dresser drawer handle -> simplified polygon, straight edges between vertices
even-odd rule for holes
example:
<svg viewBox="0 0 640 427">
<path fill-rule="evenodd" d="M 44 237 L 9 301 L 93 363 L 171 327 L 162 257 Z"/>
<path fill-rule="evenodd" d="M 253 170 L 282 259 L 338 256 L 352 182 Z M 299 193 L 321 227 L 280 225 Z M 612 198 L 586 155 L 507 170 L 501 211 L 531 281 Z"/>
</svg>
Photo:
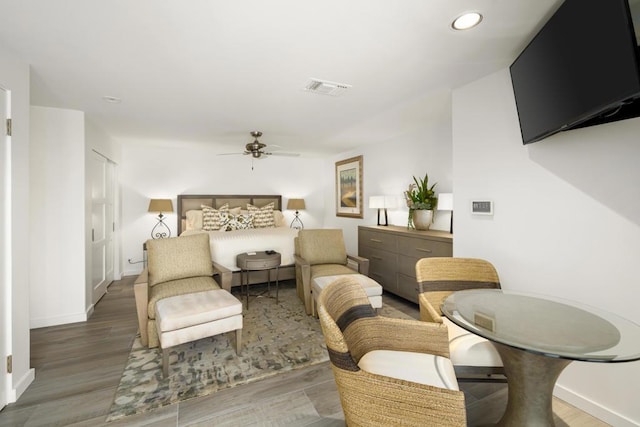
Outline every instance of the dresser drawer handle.
<svg viewBox="0 0 640 427">
<path fill-rule="evenodd" d="M 371 238 L 370 240 L 373 242 L 378 243 L 382 243 L 382 240 Z"/>
<path fill-rule="evenodd" d="M 378 260 L 383 260 L 383 258 L 378 256 L 372 256 L 371 258 Z"/>
<path fill-rule="evenodd" d="M 417 252 L 418 251 L 429 253 L 432 253 L 432 250 L 428 249 L 420 248 L 416 248 Z"/>
<path fill-rule="evenodd" d="M 378 277 L 382 277 L 382 275 L 378 273 L 372 272 L 371 271 L 370 275 Z"/>
</svg>

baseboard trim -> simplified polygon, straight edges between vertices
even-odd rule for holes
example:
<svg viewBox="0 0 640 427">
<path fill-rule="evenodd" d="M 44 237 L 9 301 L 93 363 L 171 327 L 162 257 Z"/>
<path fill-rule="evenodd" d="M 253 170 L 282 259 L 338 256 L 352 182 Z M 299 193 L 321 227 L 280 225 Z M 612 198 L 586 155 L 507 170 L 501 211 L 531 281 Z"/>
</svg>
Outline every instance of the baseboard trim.
<svg viewBox="0 0 640 427">
<path fill-rule="evenodd" d="M 90 318 L 94 311 L 95 304 L 91 304 L 87 309 L 85 314 L 85 318 L 88 319 Z"/>
<path fill-rule="evenodd" d="M 142 273 L 142 269 L 138 268 L 134 269 L 127 269 L 123 272 L 122 276 L 137 276 Z"/>
<path fill-rule="evenodd" d="M 636 427 L 640 426 L 640 423 L 636 422 L 601 405 L 563 386 L 556 384 L 554 391 L 554 396 L 574 406 L 608 424 L 618 427 Z"/>
<path fill-rule="evenodd" d="M 15 403 L 31 384 L 35 379 L 35 369 L 31 368 L 18 380 L 16 387 L 9 391 L 8 399 L 8 403 Z"/>
<path fill-rule="evenodd" d="M 88 316 L 87 312 L 82 312 L 84 313 L 71 314 L 59 316 L 43 318 L 32 318 L 30 321 L 30 329 L 35 329 L 45 327 L 61 325 L 70 323 L 83 322 L 87 320 Z M 91 312 L 93 311 L 93 307 L 90 307 Z"/>
</svg>

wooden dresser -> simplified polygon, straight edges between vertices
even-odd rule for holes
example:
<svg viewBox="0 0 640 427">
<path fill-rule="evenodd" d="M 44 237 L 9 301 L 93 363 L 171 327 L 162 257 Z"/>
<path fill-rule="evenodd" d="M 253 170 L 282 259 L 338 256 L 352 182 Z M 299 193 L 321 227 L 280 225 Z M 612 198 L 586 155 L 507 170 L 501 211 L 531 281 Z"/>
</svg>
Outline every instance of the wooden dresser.
<svg viewBox="0 0 640 427">
<path fill-rule="evenodd" d="M 447 232 L 433 230 L 425 231 L 409 229 L 406 226 L 358 226 L 358 255 L 369 259 L 369 276 L 382 285 L 384 290 L 395 294 L 416 303 L 418 302 L 418 288 L 415 271 L 415 264 L 420 258 L 431 257 L 452 257 L 453 235 Z"/>
</svg>

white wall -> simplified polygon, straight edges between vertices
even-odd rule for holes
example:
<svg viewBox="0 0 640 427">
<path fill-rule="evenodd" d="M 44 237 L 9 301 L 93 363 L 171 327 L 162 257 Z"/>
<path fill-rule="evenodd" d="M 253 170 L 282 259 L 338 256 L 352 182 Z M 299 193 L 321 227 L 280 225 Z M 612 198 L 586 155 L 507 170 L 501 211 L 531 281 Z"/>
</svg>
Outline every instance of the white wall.
<svg viewBox="0 0 640 427">
<path fill-rule="evenodd" d="M 398 196 L 402 204 L 398 209 L 388 210 L 389 224 L 407 226 L 408 208 L 404 204 L 403 193 L 413 181 L 413 176 L 421 178 L 428 172 L 430 183 L 437 183 L 435 189 L 437 193 L 443 192 L 448 193 L 452 191 L 451 110 L 450 92 L 443 92 L 419 97 L 401 105 L 397 106 L 366 122 L 356 125 L 351 133 L 355 136 L 375 126 L 385 127 L 385 133 L 393 133 L 390 129 L 395 130 L 395 135 L 386 141 L 370 145 L 363 145 L 360 149 L 349 151 L 327 159 L 324 166 L 323 175 L 328 178 L 324 196 L 327 208 L 325 212 L 324 227 L 342 228 L 348 253 L 357 254 L 357 226 L 362 225 L 377 225 L 377 210 L 368 208 L 369 197 L 377 195 Z M 355 219 L 336 216 L 336 199 L 335 162 L 360 155 L 363 155 L 363 185 L 364 219 Z M 450 212 L 437 212 L 432 229 L 448 231 L 450 226 Z M 433 111 L 427 105 L 427 100 L 440 99 L 439 107 Z"/>
<path fill-rule="evenodd" d="M 122 229 L 124 274 L 128 275 L 139 274 L 143 264 L 134 262 L 142 260 L 142 245 L 150 236 L 150 232 L 156 222 L 155 215 L 147 212 L 150 198 L 171 198 L 177 210 L 176 200 L 178 194 L 282 194 L 284 207 L 288 198 L 305 198 L 306 209 L 300 213 L 306 228 L 321 227 L 325 208 L 323 194 L 323 189 L 328 177 L 323 174 L 323 160 L 315 158 L 274 156 L 254 161 L 254 170 L 251 170 L 251 158 L 247 156 L 216 156 L 217 151 L 206 145 L 181 143 L 156 145 L 145 143 L 128 142 L 122 149 L 122 165 L 120 173 L 123 213 Z M 174 237 L 177 229 L 177 213 L 168 214 L 166 221 Z M 293 218 L 293 211 L 283 210 L 289 223 Z M 136 264 L 129 264 L 129 259 Z"/>
<path fill-rule="evenodd" d="M 31 291 L 30 295 L 31 327 L 35 328 L 60 324 L 83 321 L 87 319 L 86 289 L 85 272 L 86 268 L 85 259 L 85 141 L 84 112 L 35 106 L 31 108 L 31 256 Z"/>
<path fill-rule="evenodd" d="M 453 172 L 455 226 L 454 255 L 486 258 L 496 265 L 504 288 L 529 291 L 572 299 L 613 312 L 640 324 L 637 265 L 640 254 L 640 169 L 637 165 L 640 158 L 640 118 L 561 133 L 532 145 L 522 146 L 508 69 L 503 70 L 457 90 L 453 93 Z M 640 407 L 637 403 L 640 395 L 640 362 L 605 364 L 574 362 L 560 375 L 555 394 L 615 426 L 640 425 Z M 474 198 L 487 198 L 495 201 L 494 217 L 471 216 L 468 203 Z"/>
<path fill-rule="evenodd" d="M 87 169 L 92 149 L 115 161 L 120 160 L 120 146 L 116 141 L 86 119 L 82 111 L 36 106 L 31 106 L 31 223 L 30 238 L 32 243 L 31 260 L 32 282 L 30 303 L 31 311 L 31 327 L 36 328 L 74 322 L 85 321 L 93 312 L 91 273 L 92 260 L 91 223 L 91 175 Z M 117 278 L 121 271 L 120 263 L 117 263 Z M 116 235 L 116 253 L 120 244 Z M 116 213 L 116 223 L 120 219 Z"/>
<path fill-rule="evenodd" d="M 13 133 L 11 138 L 10 213 L 8 228 L 11 234 L 8 280 L 10 287 L 0 294 L 9 298 L 9 301 L 2 301 L 3 314 L 8 322 L 8 331 L 0 331 L 9 351 L 13 356 L 13 373 L 9 375 L 9 389 L 6 394 L 9 402 L 14 402 L 34 379 L 34 370 L 30 368 L 29 299 L 30 276 L 29 271 L 29 198 L 29 65 L 17 59 L 17 56 L 0 45 L 0 85 L 11 93 L 11 114 L 13 121 Z M 9 315 L 3 310 L 9 308 Z"/>
</svg>

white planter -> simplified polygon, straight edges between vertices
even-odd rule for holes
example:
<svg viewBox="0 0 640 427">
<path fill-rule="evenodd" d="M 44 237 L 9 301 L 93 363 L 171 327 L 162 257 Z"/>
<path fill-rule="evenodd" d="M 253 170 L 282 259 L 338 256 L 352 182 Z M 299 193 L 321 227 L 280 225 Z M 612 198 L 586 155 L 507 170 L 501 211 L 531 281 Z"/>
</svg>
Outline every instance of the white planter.
<svg viewBox="0 0 640 427">
<path fill-rule="evenodd" d="M 433 221 L 433 210 L 413 210 L 413 222 L 415 229 L 420 230 L 428 230 Z"/>
</svg>

